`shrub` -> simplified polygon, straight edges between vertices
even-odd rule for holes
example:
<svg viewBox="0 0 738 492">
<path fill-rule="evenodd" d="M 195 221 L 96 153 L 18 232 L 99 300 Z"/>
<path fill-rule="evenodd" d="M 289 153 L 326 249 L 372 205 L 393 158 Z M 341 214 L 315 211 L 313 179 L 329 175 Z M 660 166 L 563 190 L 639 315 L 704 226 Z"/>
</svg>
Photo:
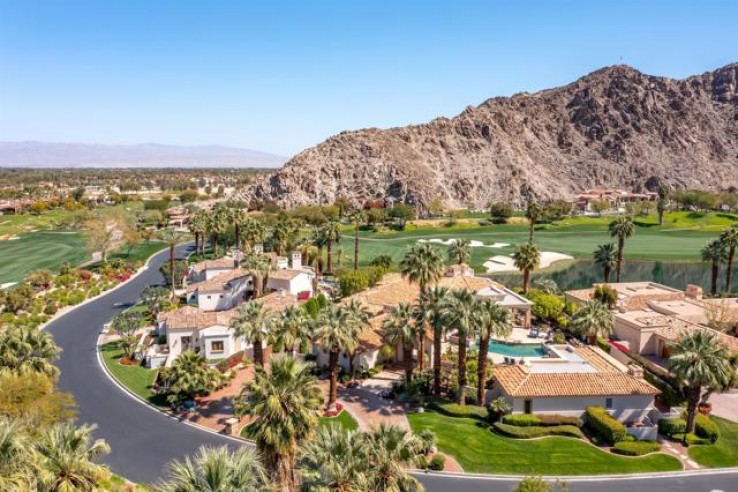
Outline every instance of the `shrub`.
<svg viewBox="0 0 738 492">
<path fill-rule="evenodd" d="M 618 454 L 629 456 L 640 456 L 651 453 L 658 452 L 661 446 L 657 441 L 634 441 L 630 442 L 624 441 L 615 443 L 612 448 L 612 452 Z"/>
<path fill-rule="evenodd" d="M 369 279 L 367 273 L 363 271 L 349 271 L 343 272 L 338 276 L 339 285 L 341 296 L 345 297 L 361 291 L 366 290 L 369 286 Z"/>
<path fill-rule="evenodd" d="M 496 431 L 504 436 L 521 439 L 528 439 L 546 436 L 560 436 L 580 438 L 584 437 L 583 433 L 578 427 L 571 425 L 547 426 L 520 426 L 510 425 L 500 422 L 498 422 L 492 425 Z"/>
<path fill-rule="evenodd" d="M 488 414 L 487 410 L 483 407 L 470 405 L 460 405 L 452 403 L 431 402 L 427 404 L 428 408 L 450 417 L 461 418 L 473 418 L 481 420 L 487 420 Z"/>
<path fill-rule="evenodd" d="M 441 454 L 435 454 L 431 460 L 428 466 L 429 470 L 439 471 L 443 471 L 445 464 L 445 456 Z"/>
<path fill-rule="evenodd" d="M 598 347 L 602 350 L 607 353 L 610 353 L 611 349 L 611 346 L 606 339 L 601 338 L 597 338 L 596 343 Z"/>
<path fill-rule="evenodd" d="M 710 441 L 710 443 L 715 443 L 718 439 L 720 435 L 719 430 L 715 422 L 706 415 L 699 413 L 696 415 L 695 430 L 696 436 Z"/>
<path fill-rule="evenodd" d="M 536 416 L 539 418 L 541 426 L 547 426 L 570 425 L 580 427 L 582 426 L 582 422 L 580 418 L 575 416 L 571 416 L 552 414 L 540 414 Z"/>
<path fill-rule="evenodd" d="M 537 415 L 531 414 L 510 414 L 502 417 L 502 423 L 507 425 L 523 427 L 533 426 L 537 426 L 541 425 L 541 419 Z"/>
<path fill-rule="evenodd" d="M 586 410 L 586 423 L 589 429 L 605 441 L 611 444 L 624 440 L 627 433 L 625 426 L 607 413 L 605 409 L 601 407 L 588 407 Z"/>
</svg>

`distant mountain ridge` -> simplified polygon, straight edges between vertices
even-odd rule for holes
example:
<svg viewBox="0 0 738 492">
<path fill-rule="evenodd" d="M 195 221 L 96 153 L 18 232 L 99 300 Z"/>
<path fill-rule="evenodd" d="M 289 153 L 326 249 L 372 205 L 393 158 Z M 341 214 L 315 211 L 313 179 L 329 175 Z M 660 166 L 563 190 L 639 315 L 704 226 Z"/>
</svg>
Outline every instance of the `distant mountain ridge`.
<svg viewBox="0 0 738 492">
<path fill-rule="evenodd" d="M 152 143 L 129 145 L 116 145 L 42 142 L 29 141 L 25 142 L 0 142 L 0 167 L 65 168 L 142 168 L 146 167 L 171 168 L 191 168 L 195 167 L 212 168 L 275 168 L 281 166 L 288 158 L 272 154 L 246 149 L 214 145 L 186 146 L 165 145 Z"/>
<path fill-rule="evenodd" d="M 451 118 L 440 117 L 424 124 L 382 130 L 374 128 L 342 132 L 296 155 L 282 169 L 260 180 L 244 192 L 244 197 L 275 201 L 287 206 L 330 203 L 343 195 L 356 203 L 387 196 L 422 207 L 438 198 L 450 206 L 484 207 L 491 200 L 507 201 L 519 205 L 530 199 L 570 198 L 585 189 L 599 186 L 653 190 L 661 183 L 684 188 L 721 189 L 738 185 L 738 63 L 714 71 L 680 80 L 648 75 L 626 65 L 607 67 L 591 73 L 566 86 L 534 93 L 492 98 Z"/>
</svg>

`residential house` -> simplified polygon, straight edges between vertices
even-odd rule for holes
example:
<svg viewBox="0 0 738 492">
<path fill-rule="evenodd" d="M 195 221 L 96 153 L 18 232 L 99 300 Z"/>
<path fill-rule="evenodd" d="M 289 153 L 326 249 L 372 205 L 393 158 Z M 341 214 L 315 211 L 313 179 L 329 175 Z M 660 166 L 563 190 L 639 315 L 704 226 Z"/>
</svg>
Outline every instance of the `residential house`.
<svg viewBox="0 0 738 492">
<path fill-rule="evenodd" d="M 254 279 L 250 273 L 240 267 L 217 275 L 207 280 L 187 285 L 187 302 L 195 304 L 201 311 L 219 311 L 231 309 L 252 296 L 254 289 Z"/>
<path fill-rule="evenodd" d="M 301 300 L 305 300 L 313 295 L 313 285 L 315 277 L 315 273 L 311 269 L 302 267 L 301 257 L 301 253 L 292 253 L 291 267 L 278 269 L 269 273 L 266 286 L 267 291 L 277 292 L 284 291 L 299 297 Z"/>
</svg>

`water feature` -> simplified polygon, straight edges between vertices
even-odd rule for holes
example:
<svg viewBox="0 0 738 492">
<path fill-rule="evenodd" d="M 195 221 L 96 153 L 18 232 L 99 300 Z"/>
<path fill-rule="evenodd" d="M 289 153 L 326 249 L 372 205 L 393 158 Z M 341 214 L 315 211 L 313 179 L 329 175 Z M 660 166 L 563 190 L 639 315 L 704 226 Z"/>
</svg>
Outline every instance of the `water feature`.
<svg viewBox="0 0 738 492">
<path fill-rule="evenodd" d="M 545 355 L 544 350 L 541 343 L 513 344 L 495 341 L 491 341 L 488 351 L 505 356 L 520 357 L 541 357 Z"/>
</svg>

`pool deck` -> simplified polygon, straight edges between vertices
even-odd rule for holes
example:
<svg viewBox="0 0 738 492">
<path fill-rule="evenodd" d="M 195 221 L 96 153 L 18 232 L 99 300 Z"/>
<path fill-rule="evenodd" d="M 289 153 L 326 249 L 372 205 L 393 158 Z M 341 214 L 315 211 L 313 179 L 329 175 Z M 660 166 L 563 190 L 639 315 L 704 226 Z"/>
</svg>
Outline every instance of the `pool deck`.
<svg viewBox="0 0 738 492">
<path fill-rule="evenodd" d="M 545 334 L 536 338 L 529 336 L 531 330 L 514 327 L 510 336 L 503 340 L 495 340 L 502 343 L 533 345 L 540 345 L 545 340 Z M 505 355 L 493 352 L 489 352 L 488 355 L 495 364 L 503 363 Z"/>
</svg>

